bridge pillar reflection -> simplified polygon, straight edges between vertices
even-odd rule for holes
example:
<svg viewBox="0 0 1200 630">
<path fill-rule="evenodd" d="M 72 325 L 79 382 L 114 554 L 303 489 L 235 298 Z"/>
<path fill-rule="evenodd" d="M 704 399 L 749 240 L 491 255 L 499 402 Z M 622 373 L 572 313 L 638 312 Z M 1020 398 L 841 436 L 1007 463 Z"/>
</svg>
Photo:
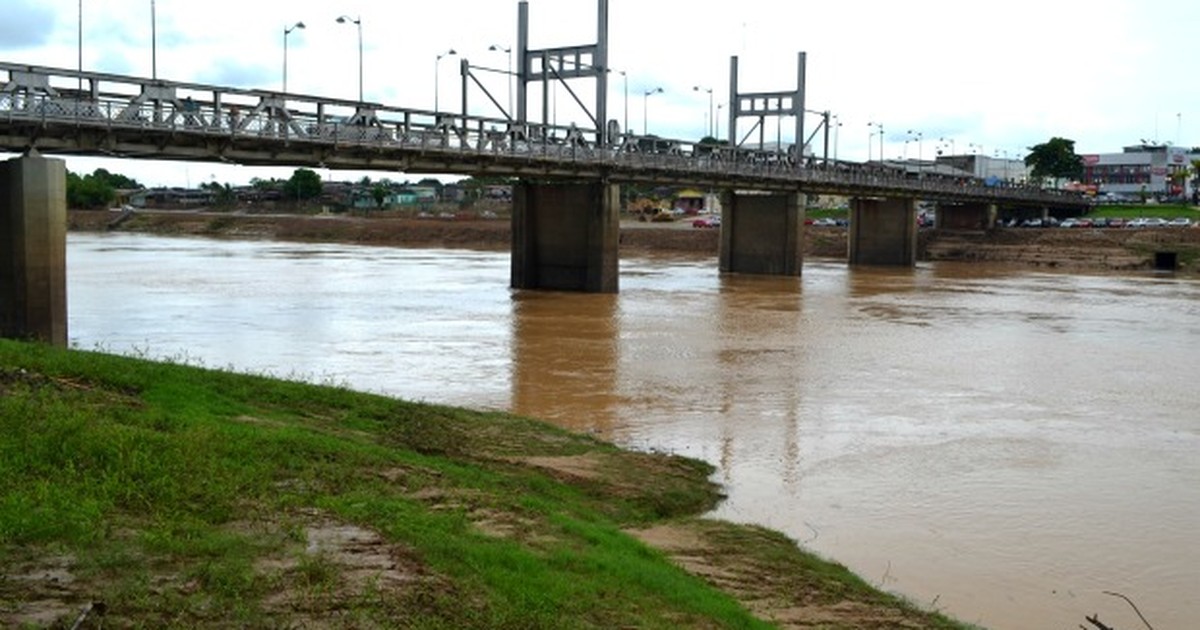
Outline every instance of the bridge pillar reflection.
<svg viewBox="0 0 1200 630">
<path fill-rule="evenodd" d="M 521 289 L 565 290 L 598 293 L 616 293 L 618 289 L 618 259 L 620 187 L 606 182 L 570 183 L 531 182 L 522 180 L 514 187 L 512 231 L 511 287 Z"/>
<path fill-rule="evenodd" d="M 988 230 L 995 226 L 997 215 L 997 207 L 993 204 L 975 203 L 973 204 L 939 204 L 936 213 L 935 225 L 936 229 L 962 230 Z"/>
<path fill-rule="evenodd" d="M 33 154 L 0 162 L 0 337 L 31 339 L 65 347 L 67 343 L 66 242 L 66 169 L 64 160 L 46 158 Z"/>
<path fill-rule="evenodd" d="M 722 220 L 719 259 L 720 272 L 768 275 L 797 276 L 802 274 L 803 252 L 803 236 L 805 213 L 803 196 L 797 193 L 779 194 L 751 194 L 726 191 L 722 196 Z"/>
<path fill-rule="evenodd" d="M 854 265 L 914 266 L 916 261 L 917 241 L 916 200 L 911 198 L 853 198 L 850 204 L 850 220 L 848 244 L 848 262 Z"/>
</svg>

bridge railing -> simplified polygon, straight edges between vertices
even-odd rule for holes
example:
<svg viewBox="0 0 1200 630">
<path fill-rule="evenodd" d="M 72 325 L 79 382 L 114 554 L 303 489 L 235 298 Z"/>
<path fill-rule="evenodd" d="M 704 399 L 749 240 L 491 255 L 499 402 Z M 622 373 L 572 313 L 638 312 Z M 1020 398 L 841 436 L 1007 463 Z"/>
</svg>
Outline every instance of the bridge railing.
<svg viewBox="0 0 1200 630">
<path fill-rule="evenodd" d="M 251 90 L 0 63 L 0 122 L 11 128 L 32 124 L 41 129 L 62 125 L 118 132 L 155 132 L 177 139 L 225 139 L 226 145 L 265 141 L 279 146 L 306 145 L 353 149 L 371 149 L 442 155 L 448 160 L 490 159 L 512 166 L 526 165 L 547 169 L 588 167 L 629 172 L 660 173 L 667 177 L 806 186 L 824 190 L 855 190 L 1038 201 L 1069 199 L 1064 193 L 1032 187 L 988 186 L 974 178 L 956 178 L 855 163 L 797 159 L 793 152 L 752 150 L 682 140 L 626 134 L 601 144 L 595 130 L 548 124 L 514 122 L 509 120 L 257 90 Z"/>
</svg>

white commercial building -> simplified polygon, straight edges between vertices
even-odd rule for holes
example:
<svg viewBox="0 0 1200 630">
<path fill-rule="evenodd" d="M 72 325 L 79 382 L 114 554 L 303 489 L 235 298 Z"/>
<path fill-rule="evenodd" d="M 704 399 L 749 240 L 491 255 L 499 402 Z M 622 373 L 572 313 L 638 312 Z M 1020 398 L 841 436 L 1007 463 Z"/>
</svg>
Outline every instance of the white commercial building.
<svg viewBox="0 0 1200 630">
<path fill-rule="evenodd" d="M 1200 154 L 1186 148 L 1163 145 L 1138 145 L 1125 148 L 1121 153 L 1081 155 L 1084 166 L 1083 184 L 1094 187 L 1098 194 L 1109 193 L 1128 196 L 1145 195 L 1158 198 L 1185 196 L 1189 194 L 1187 172 L 1194 160 L 1200 160 Z"/>
</svg>

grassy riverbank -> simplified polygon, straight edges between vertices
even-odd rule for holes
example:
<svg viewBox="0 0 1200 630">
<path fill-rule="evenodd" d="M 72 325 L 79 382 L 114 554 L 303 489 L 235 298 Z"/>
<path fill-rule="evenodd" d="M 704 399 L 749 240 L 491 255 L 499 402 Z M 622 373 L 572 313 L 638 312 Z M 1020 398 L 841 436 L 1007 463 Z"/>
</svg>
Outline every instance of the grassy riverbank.
<svg viewBox="0 0 1200 630">
<path fill-rule="evenodd" d="M 963 628 L 878 592 L 841 568 L 805 554 L 783 536 L 765 530 L 697 518 L 720 499 L 707 464 L 674 456 L 636 453 L 511 415 L 414 404 L 340 389 L 0 340 L 0 626 L 68 626 L 86 609 L 85 628 L 162 627 L 670 628 L 685 627 Z"/>
</svg>

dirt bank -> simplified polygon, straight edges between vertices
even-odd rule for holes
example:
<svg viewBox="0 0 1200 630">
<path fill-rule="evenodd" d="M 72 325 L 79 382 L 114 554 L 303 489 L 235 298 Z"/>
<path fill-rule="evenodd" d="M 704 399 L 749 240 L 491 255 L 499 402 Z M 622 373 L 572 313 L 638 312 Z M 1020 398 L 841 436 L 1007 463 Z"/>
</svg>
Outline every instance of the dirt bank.
<svg viewBox="0 0 1200 630">
<path fill-rule="evenodd" d="M 70 211 L 69 229 L 87 231 L 117 230 L 172 235 L 196 235 L 236 238 L 264 238 L 305 242 L 336 242 L 386 246 L 472 248 L 506 250 L 512 240 L 509 220 L 452 220 L 381 217 L 320 216 L 162 211 L 137 212 L 114 225 L 119 215 L 111 212 Z M 1120 271 L 1154 269 L 1164 253 L 1174 258 L 1174 265 L 1183 273 L 1200 273 L 1200 229 L 1176 228 L 1131 229 L 1003 229 L 986 232 L 922 231 L 917 245 L 920 260 L 981 261 L 1045 268 Z M 691 228 L 689 224 L 651 224 L 626 221 L 621 226 L 620 245 L 622 252 L 672 251 L 716 255 L 719 247 L 720 230 Z M 825 258 L 846 258 L 847 230 L 840 227 L 810 227 L 805 230 L 804 255 Z"/>
<path fill-rule="evenodd" d="M 1036 267 L 1075 270 L 1096 270 L 1125 271 L 1154 269 L 1159 265 L 1190 274 L 1200 273 L 1200 229 L 1182 228 L 1159 228 L 1137 229 L 1112 228 L 1082 229 L 1047 228 L 1043 229 L 1003 229 L 986 232 L 962 232 L 942 231 L 932 233 L 922 252 L 922 259 L 929 260 L 985 261 Z"/>
</svg>

